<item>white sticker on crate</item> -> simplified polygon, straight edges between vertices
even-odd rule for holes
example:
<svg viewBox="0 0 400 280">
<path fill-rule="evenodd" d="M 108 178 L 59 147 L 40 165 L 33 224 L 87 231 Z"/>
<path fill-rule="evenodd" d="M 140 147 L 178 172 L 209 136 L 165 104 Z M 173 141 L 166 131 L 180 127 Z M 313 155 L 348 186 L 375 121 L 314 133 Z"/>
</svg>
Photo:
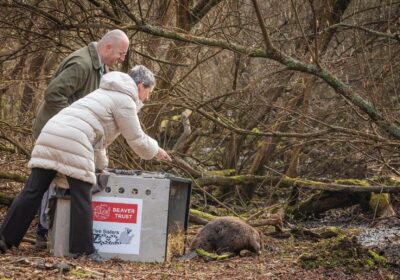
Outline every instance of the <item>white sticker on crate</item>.
<svg viewBox="0 0 400 280">
<path fill-rule="evenodd" d="M 99 252 L 125 254 L 139 254 L 142 210 L 142 199 L 93 196 L 92 202 L 93 214 L 93 224 L 94 246 Z"/>
</svg>

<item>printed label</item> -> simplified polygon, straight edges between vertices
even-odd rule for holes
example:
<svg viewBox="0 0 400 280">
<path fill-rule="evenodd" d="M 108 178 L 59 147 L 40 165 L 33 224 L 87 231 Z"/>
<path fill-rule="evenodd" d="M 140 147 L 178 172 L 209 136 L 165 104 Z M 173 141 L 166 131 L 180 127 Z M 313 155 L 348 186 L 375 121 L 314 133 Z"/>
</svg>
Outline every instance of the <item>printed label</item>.
<svg viewBox="0 0 400 280">
<path fill-rule="evenodd" d="M 109 197 L 93 196 L 92 202 L 93 216 L 93 224 L 94 246 L 100 252 L 126 254 L 139 254 L 141 225 L 142 205 L 142 199 L 125 198 Z"/>
<path fill-rule="evenodd" d="M 137 211 L 138 205 L 136 204 L 116 203 L 94 202 L 92 203 L 93 211 L 93 220 L 96 221 L 112 222 L 123 223 L 131 223 L 136 224 L 137 218 Z"/>
</svg>

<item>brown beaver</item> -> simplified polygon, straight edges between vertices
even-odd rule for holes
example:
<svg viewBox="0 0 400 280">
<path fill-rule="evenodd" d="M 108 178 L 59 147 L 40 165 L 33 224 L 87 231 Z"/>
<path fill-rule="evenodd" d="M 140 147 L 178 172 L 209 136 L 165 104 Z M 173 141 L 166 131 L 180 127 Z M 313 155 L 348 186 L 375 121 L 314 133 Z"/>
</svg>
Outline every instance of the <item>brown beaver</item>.
<svg viewBox="0 0 400 280">
<path fill-rule="evenodd" d="M 196 235 L 191 245 L 191 250 L 195 250 L 200 248 L 209 252 L 224 253 L 231 253 L 238 254 L 242 250 L 248 250 L 257 254 L 261 254 L 261 240 L 259 232 L 243 221 L 238 218 L 232 217 L 220 217 L 206 224 Z"/>
</svg>

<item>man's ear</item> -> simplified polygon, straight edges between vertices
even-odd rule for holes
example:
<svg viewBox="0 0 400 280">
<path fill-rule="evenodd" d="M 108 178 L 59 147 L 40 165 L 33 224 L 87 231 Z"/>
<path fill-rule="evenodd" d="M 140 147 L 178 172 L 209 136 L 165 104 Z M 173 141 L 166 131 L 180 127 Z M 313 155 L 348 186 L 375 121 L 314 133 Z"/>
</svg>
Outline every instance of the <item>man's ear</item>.
<svg viewBox="0 0 400 280">
<path fill-rule="evenodd" d="M 106 48 L 105 48 L 107 51 L 108 54 L 112 49 L 113 48 L 112 43 L 111 44 L 110 42 L 106 44 Z"/>
</svg>

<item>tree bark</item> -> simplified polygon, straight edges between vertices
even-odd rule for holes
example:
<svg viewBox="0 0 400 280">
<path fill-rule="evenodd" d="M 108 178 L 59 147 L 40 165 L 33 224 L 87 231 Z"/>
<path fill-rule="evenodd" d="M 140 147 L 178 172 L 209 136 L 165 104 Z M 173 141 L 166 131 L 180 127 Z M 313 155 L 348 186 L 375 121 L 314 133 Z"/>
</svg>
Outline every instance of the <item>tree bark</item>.
<svg viewBox="0 0 400 280">
<path fill-rule="evenodd" d="M 322 213 L 331 209 L 349 207 L 357 204 L 368 205 L 370 193 L 352 193 L 352 194 L 341 192 L 329 192 L 325 191 L 320 193 L 319 193 L 312 196 L 304 202 L 300 202 L 298 205 L 294 206 L 287 207 L 286 214 L 292 215 L 296 218 L 304 217 L 317 214 Z"/>
<path fill-rule="evenodd" d="M 333 183 L 326 183 L 304 179 L 284 177 L 275 177 L 251 175 L 238 175 L 236 176 L 223 176 L 203 177 L 195 180 L 199 186 L 207 186 L 211 185 L 222 186 L 231 186 L 255 183 L 262 183 L 270 185 L 275 185 L 279 183 L 279 187 L 291 187 L 295 186 L 313 190 L 321 190 L 333 192 L 360 193 L 378 192 L 387 193 L 400 193 L 400 186 L 392 185 L 393 186 L 383 185 L 368 186 L 362 185 L 349 185 Z"/>
</svg>

